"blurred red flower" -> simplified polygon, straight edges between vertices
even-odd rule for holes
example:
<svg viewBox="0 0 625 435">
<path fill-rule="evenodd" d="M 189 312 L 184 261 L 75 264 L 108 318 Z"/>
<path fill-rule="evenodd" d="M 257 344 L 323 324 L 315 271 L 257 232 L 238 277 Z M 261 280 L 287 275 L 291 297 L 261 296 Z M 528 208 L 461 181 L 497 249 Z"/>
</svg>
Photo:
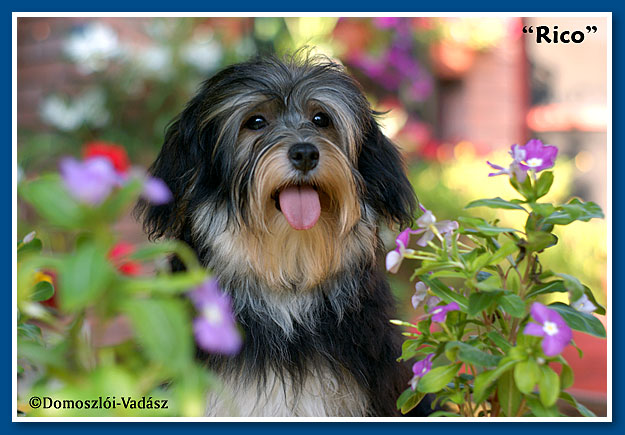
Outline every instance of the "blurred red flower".
<svg viewBox="0 0 625 435">
<path fill-rule="evenodd" d="M 109 159 L 113 165 L 116 171 L 123 174 L 126 173 L 130 166 L 130 162 L 126 151 L 124 147 L 116 144 L 102 141 L 95 141 L 84 144 L 83 153 L 85 160 L 94 157 L 105 157 Z"/>
<path fill-rule="evenodd" d="M 138 262 L 128 260 L 127 257 L 135 251 L 134 245 L 124 242 L 118 242 L 110 251 L 108 257 L 122 275 L 135 276 L 141 274 L 141 264 Z"/>
</svg>

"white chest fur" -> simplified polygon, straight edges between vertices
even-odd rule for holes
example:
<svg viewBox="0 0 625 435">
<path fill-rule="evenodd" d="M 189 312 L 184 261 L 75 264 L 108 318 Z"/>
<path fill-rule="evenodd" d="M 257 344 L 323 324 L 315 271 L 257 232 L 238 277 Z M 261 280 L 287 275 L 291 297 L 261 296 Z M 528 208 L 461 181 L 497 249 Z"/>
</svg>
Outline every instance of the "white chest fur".
<svg viewBox="0 0 625 435">
<path fill-rule="evenodd" d="M 367 398 L 348 372 L 339 379 L 325 367 L 308 371 L 301 385 L 294 385 L 292 379 L 286 375 L 283 380 L 273 372 L 268 375 L 266 383 L 246 382 L 244 375 L 237 379 L 233 376 L 223 379 L 221 391 L 209 394 L 206 416 L 260 416 L 273 417 L 292 416 L 299 417 L 354 416 L 366 416 Z"/>
</svg>

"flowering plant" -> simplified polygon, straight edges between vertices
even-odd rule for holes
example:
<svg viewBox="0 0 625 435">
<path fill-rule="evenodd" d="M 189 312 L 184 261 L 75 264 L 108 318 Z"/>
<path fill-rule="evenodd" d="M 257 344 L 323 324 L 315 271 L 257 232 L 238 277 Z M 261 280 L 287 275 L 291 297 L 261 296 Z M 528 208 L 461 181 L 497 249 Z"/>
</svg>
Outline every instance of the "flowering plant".
<svg viewBox="0 0 625 435">
<path fill-rule="evenodd" d="M 553 233 L 554 226 L 604 217 L 598 204 L 573 199 L 565 204 L 553 204 L 540 201 L 549 191 L 554 179 L 553 172 L 546 170 L 553 167 L 558 149 L 532 139 L 525 146 L 513 145 L 510 152 L 513 161 L 506 167 L 487 162 L 498 171 L 488 176 L 506 175 L 521 198 L 506 200 L 499 197 L 472 201 L 465 208 L 486 207 L 525 213 L 527 218 L 522 229 L 504 227 L 477 217 L 462 217 L 455 221 L 437 222 L 432 212 L 422 207 L 423 215 L 417 220 L 418 230 L 406 229 L 396 238 L 397 248 L 387 254 L 386 268 L 395 274 L 405 258 L 420 261 L 411 278 L 417 280 L 412 303 L 415 309 L 423 307 L 425 312 L 413 322 L 393 320 L 394 324 L 409 327 L 399 361 L 416 361 L 413 366 L 414 377 L 397 401 L 398 409 L 405 413 L 415 407 L 427 393 L 434 393 L 438 410 L 433 415 L 490 416 L 561 416 L 556 402 L 561 399 L 575 407 L 584 416 L 594 415 L 566 391 L 573 383 L 573 371 L 561 353 L 566 346 L 573 345 L 572 329 L 600 337 L 607 336 L 603 325 L 592 313 L 605 315 L 605 308 L 598 303 L 590 289 L 573 276 L 549 270 L 540 255 L 559 241 Z M 569 303 L 549 302 L 550 295 L 567 293 Z M 412 248 L 410 244 L 410 234 L 421 236 Z M 553 368 L 554 364 L 561 366 L 559 375 Z"/>
<path fill-rule="evenodd" d="M 231 310 L 230 300 L 209 277 L 191 249 L 179 241 L 169 241 L 141 246 L 119 240 L 113 226 L 140 197 L 155 204 L 168 203 L 173 196 L 163 181 L 148 176 L 143 169 L 130 166 L 125 150 L 117 145 L 101 143 L 86 145 L 83 161 L 69 157 L 60 161 L 60 174 L 50 174 L 18 184 L 18 194 L 41 218 L 36 231 L 28 234 L 17 244 L 17 300 L 18 410 L 24 416 L 195 416 L 204 414 L 206 393 L 217 380 L 195 359 L 194 336 L 199 347 L 208 352 L 233 355 L 241 348 L 242 340 Z M 59 401 L 72 400 L 73 407 L 35 407 L 29 398 L 37 396 Z M 63 253 L 43 248 L 42 241 L 65 239 Z M 166 258 L 174 254 L 185 267 L 184 271 L 172 273 Z M 102 397 L 103 405 L 94 408 L 89 401 Z M 122 402 L 130 406 L 114 406 Z"/>
</svg>

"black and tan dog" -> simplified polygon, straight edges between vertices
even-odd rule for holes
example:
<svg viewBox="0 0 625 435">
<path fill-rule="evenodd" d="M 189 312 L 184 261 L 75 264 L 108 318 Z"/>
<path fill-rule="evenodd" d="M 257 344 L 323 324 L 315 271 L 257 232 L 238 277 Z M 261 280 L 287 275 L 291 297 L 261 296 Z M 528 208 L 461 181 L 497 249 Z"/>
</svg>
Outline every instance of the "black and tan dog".
<svg viewBox="0 0 625 435">
<path fill-rule="evenodd" d="M 383 272 L 377 265 L 383 249 L 378 233 L 381 222 L 404 226 L 411 221 L 417 198 L 405 175 L 400 153 L 379 129 L 372 110 L 359 85 L 335 62 L 303 55 L 286 59 L 260 58 L 228 67 L 208 80 L 169 128 L 160 154 L 151 169 L 152 174 L 163 179 L 174 194 L 174 203 L 160 206 L 139 205 L 149 235 L 182 239 L 195 249 L 203 263 L 214 271 L 223 290 L 232 296 L 235 313 L 245 334 L 243 350 L 234 358 L 202 355 L 223 380 L 224 392 L 209 399 L 207 415 L 294 416 L 397 416 L 396 399 L 407 386 L 412 373 L 395 362 L 400 353 L 401 335 L 389 322 L 394 312 L 394 302 Z"/>
</svg>

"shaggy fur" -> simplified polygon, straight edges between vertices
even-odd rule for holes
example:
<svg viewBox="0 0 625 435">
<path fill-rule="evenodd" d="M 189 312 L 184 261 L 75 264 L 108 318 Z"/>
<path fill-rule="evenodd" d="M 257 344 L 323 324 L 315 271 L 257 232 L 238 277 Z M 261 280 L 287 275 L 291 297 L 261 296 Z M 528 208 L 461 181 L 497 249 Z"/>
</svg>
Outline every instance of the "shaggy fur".
<svg viewBox="0 0 625 435">
<path fill-rule="evenodd" d="M 223 290 L 232 296 L 236 316 L 244 332 L 244 346 L 240 354 L 232 358 L 198 353 L 224 380 L 224 392 L 210 399 L 206 415 L 396 416 L 395 401 L 410 379 L 410 370 L 396 362 L 402 345 L 399 331 L 388 322 L 394 315 L 393 299 L 383 273 L 377 265 L 384 250 L 377 232 L 381 223 L 404 226 L 410 223 L 417 199 L 405 175 L 402 160 L 396 147 L 380 132 L 375 115 L 357 83 L 339 65 L 328 60 L 298 55 L 283 61 L 267 56 L 228 67 L 207 81 L 167 131 L 162 149 L 150 172 L 165 181 L 174 195 L 173 203 L 156 207 L 142 202 L 138 208 L 149 236 L 181 239 L 195 249 L 204 265 L 214 271 Z M 306 230 L 293 230 L 282 213 L 277 198 L 282 190 L 294 185 L 310 186 L 318 192 L 322 212 L 316 225 Z M 296 169 L 287 156 L 290 148 L 297 143 L 313 144 L 320 153 L 315 169 L 306 172 Z M 259 116 L 266 122 L 254 125 Z"/>
</svg>

